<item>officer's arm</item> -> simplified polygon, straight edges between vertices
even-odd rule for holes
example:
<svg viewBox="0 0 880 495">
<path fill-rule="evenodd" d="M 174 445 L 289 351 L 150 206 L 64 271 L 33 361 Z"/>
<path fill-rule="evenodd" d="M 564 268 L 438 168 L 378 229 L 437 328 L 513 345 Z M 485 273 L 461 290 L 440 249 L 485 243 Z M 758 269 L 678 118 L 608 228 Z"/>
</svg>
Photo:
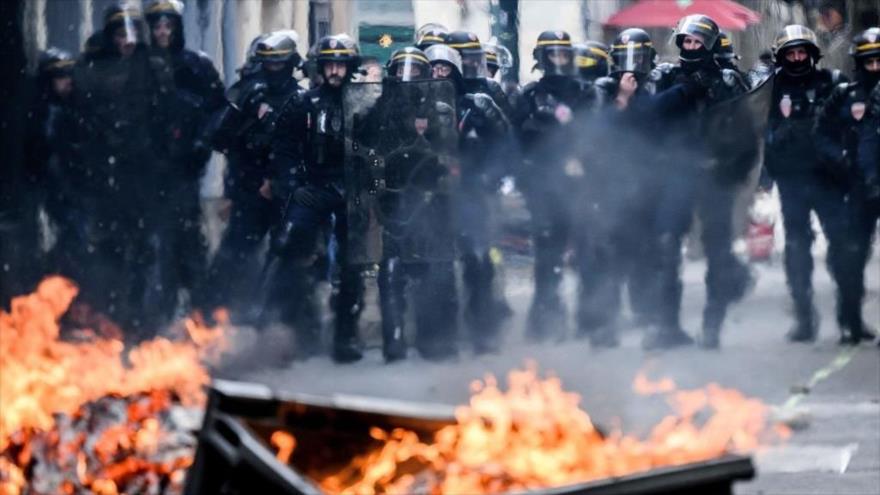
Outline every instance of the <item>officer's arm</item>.
<svg viewBox="0 0 880 495">
<path fill-rule="evenodd" d="M 873 188 L 880 188 L 880 114 L 875 113 L 863 122 L 859 130 L 858 155 L 858 166 L 862 173 L 866 183 Z"/>
<path fill-rule="evenodd" d="M 202 54 L 200 58 L 201 66 L 200 70 L 204 92 L 205 106 L 205 110 L 209 112 L 215 112 L 222 108 L 225 103 L 225 88 L 218 72 L 210 59 L 206 55 Z"/>
<path fill-rule="evenodd" d="M 685 113 L 692 109 L 697 96 L 704 92 L 704 88 L 694 83 L 677 83 L 665 90 L 650 96 L 648 102 L 649 111 L 656 116 L 673 115 Z"/>
<path fill-rule="evenodd" d="M 812 133 L 813 141 L 819 157 L 822 161 L 835 164 L 844 161 L 846 157 L 846 151 L 839 139 L 841 123 L 836 115 L 846 96 L 844 84 L 834 88 L 831 93 L 820 105 L 814 118 Z"/>
<path fill-rule="evenodd" d="M 285 197 L 291 193 L 301 179 L 304 156 L 303 151 L 306 144 L 307 129 L 306 124 L 307 115 L 302 103 L 291 102 L 281 109 L 271 141 L 270 164 L 268 173 L 273 193 L 276 197 Z"/>
</svg>

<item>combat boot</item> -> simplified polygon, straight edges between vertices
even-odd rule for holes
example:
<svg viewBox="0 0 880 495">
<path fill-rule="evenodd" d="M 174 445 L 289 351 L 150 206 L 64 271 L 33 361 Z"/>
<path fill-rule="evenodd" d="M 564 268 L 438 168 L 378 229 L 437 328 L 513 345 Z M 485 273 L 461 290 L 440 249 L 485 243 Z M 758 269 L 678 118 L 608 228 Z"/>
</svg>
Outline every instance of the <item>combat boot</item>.
<svg viewBox="0 0 880 495">
<path fill-rule="evenodd" d="M 407 347 L 402 326 L 395 326 L 387 328 L 383 325 L 383 356 L 386 362 L 389 363 L 406 359 L 407 355 Z"/>
<path fill-rule="evenodd" d="M 661 350 L 693 345 L 695 340 L 687 334 L 680 326 L 664 326 L 654 328 L 643 340 L 642 347 L 646 350 Z"/>
<path fill-rule="evenodd" d="M 617 328 L 615 324 L 607 324 L 596 329 L 588 334 L 590 343 L 594 349 L 605 348 L 614 348 L 620 345 Z"/>
<path fill-rule="evenodd" d="M 533 303 L 528 316 L 526 332 L 527 339 L 531 342 L 543 342 L 555 339 L 560 339 L 565 335 L 566 329 L 566 312 L 565 308 L 557 297 L 556 300 L 537 302 Z"/>
<path fill-rule="evenodd" d="M 721 330 L 726 313 L 726 305 L 708 304 L 704 311 L 702 332 L 699 341 L 699 345 L 705 349 L 720 349 L 720 336 Z"/>
<path fill-rule="evenodd" d="M 796 324 L 787 335 L 787 339 L 791 342 L 802 343 L 811 343 L 815 341 L 818 333 L 818 324 L 819 318 L 816 309 L 810 304 L 807 306 L 796 309 Z"/>
</svg>

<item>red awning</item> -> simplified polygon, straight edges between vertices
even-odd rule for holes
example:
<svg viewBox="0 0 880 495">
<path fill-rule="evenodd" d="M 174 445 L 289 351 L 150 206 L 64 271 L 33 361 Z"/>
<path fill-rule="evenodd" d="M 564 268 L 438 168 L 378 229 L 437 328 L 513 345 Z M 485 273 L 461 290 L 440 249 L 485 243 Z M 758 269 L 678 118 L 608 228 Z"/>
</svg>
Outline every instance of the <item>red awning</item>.
<svg viewBox="0 0 880 495">
<path fill-rule="evenodd" d="M 748 25 L 760 22 L 760 14 L 732 0 L 639 0 L 638 2 L 612 15 L 604 24 L 608 25 L 626 27 L 675 27 L 680 18 L 692 14 L 704 14 L 716 21 L 722 30 L 744 30 Z"/>
</svg>

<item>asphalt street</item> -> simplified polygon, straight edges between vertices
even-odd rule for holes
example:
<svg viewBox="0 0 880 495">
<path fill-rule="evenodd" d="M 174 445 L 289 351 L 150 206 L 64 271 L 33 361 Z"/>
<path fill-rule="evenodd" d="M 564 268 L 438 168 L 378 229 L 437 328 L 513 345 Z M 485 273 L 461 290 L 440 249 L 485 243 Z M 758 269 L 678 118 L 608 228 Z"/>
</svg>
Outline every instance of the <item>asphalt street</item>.
<svg viewBox="0 0 880 495">
<path fill-rule="evenodd" d="M 759 475 L 753 481 L 736 485 L 736 494 L 840 494 L 863 495 L 880 493 L 880 348 L 866 343 L 856 349 L 839 347 L 834 319 L 834 289 L 823 263 L 819 259 L 814 277 L 816 300 L 822 319 L 819 341 L 812 345 L 790 344 L 783 339 L 792 321 L 781 261 L 753 266 L 758 279 L 754 290 L 730 312 L 720 352 L 691 348 L 646 354 L 640 347 L 641 330 L 626 324 L 621 347 L 610 350 L 592 350 L 587 342 L 570 338 L 564 342 L 540 345 L 527 344 L 523 337 L 524 317 L 531 295 L 529 259 L 508 259 L 507 294 L 516 313 L 508 326 L 503 354 L 473 357 L 466 350 L 456 362 L 431 363 L 414 356 L 404 362 L 385 365 L 375 341 L 363 361 L 350 365 L 335 365 L 326 357 L 318 357 L 277 368 L 238 374 L 236 378 L 268 384 L 281 390 L 319 394 L 346 394 L 456 405 L 468 400 L 468 383 L 489 373 L 502 377 L 512 368 L 521 367 L 526 360 L 536 360 L 541 370 L 558 374 L 566 388 L 581 394 L 583 407 L 597 424 L 621 424 L 624 430 L 643 434 L 669 410 L 662 401 L 636 396 L 630 386 L 638 370 L 646 370 L 650 377 L 671 376 L 681 388 L 697 388 L 711 382 L 738 389 L 773 406 L 777 416 L 799 426 L 786 444 L 754 453 Z M 704 297 L 704 263 L 690 260 L 684 269 L 685 301 L 682 314 L 685 328 L 694 334 L 698 328 Z M 876 252 L 868 269 L 868 295 L 865 302 L 866 321 L 880 325 L 880 263 Z M 375 332 L 376 316 L 374 309 L 365 315 L 367 333 Z M 576 289 L 573 279 L 567 276 L 563 291 L 570 297 Z"/>
</svg>

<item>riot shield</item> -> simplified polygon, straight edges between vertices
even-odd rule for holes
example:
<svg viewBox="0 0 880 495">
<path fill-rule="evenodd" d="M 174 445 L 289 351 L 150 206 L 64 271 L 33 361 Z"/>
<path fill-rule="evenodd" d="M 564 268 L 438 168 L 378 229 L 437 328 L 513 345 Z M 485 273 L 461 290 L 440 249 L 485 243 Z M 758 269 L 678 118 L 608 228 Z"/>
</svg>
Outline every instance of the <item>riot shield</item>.
<svg viewBox="0 0 880 495">
<path fill-rule="evenodd" d="M 706 114 L 705 128 L 708 146 L 711 153 L 710 168 L 718 180 L 733 183 L 743 182 L 762 159 L 763 141 L 768 122 L 773 90 L 773 78 L 771 77 L 749 92 L 727 101 L 722 102 L 708 110 Z"/>
<path fill-rule="evenodd" d="M 457 156 L 458 140 L 455 103 L 456 99 L 455 89 L 450 81 L 388 82 L 365 91 L 375 95 L 379 86 L 381 92 L 369 110 L 352 119 L 351 173 L 353 185 L 358 193 L 349 197 L 349 217 L 380 221 L 385 254 L 399 257 L 403 262 L 427 262 L 452 261 L 455 257 L 455 230 L 453 225 L 450 195 L 455 186 L 458 166 Z M 350 224 L 350 228 L 366 233 L 371 240 L 364 247 L 376 244 L 375 224 Z"/>
<path fill-rule="evenodd" d="M 349 263 L 356 264 L 378 263 L 381 259 L 382 251 L 382 232 L 378 217 L 378 195 L 384 187 L 384 161 L 378 150 L 377 135 L 369 129 L 373 126 L 367 122 L 378 122 L 377 104 L 383 94 L 383 86 L 379 83 L 350 83 L 345 86 L 343 92 L 343 102 L 345 141 L 345 164 L 344 168 L 347 208 L 348 256 Z"/>
</svg>

